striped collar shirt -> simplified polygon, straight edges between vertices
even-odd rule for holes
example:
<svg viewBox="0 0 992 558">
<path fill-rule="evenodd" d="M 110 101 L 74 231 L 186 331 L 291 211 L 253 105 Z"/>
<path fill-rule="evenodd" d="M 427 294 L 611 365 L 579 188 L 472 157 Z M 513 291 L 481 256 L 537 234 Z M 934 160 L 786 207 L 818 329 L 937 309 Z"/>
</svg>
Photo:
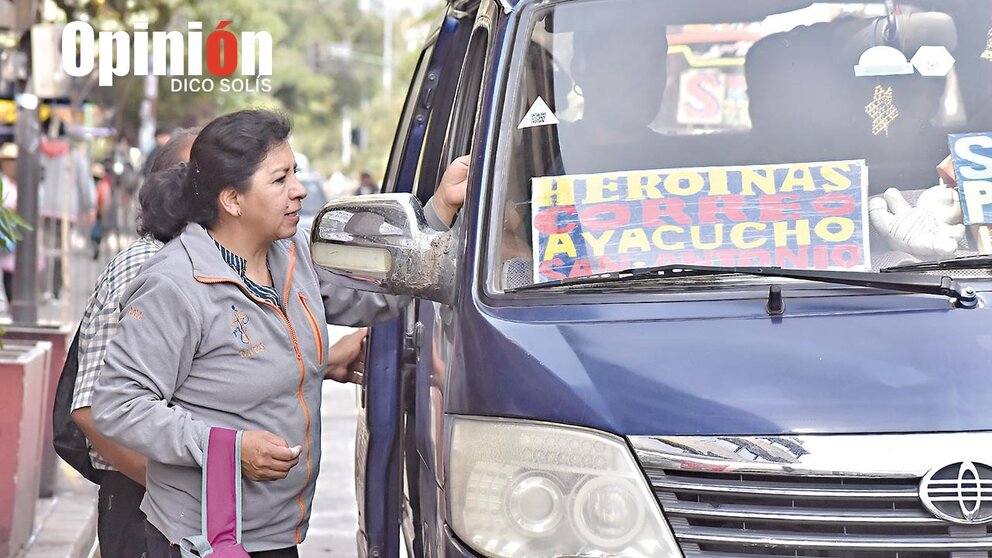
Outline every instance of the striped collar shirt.
<svg viewBox="0 0 992 558">
<path fill-rule="evenodd" d="M 271 303 L 282 309 L 280 298 L 278 293 L 274 286 L 266 286 L 258 284 L 247 277 L 247 263 L 246 259 L 232 252 L 214 239 L 214 243 L 220 252 L 224 260 L 240 277 L 251 294 L 257 298 Z"/>
</svg>

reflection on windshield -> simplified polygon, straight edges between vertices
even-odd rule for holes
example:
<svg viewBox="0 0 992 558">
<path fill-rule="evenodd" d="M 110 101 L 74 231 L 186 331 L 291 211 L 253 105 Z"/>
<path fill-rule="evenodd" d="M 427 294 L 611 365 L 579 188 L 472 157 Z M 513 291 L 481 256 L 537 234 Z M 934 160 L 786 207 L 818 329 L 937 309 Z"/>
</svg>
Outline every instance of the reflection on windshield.
<svg viewBox="0 0 992 558">
<path fill-rule="evenodd" d="M 992 155 L 992 4 L 946 2 L 938 12 L 903 1 L 891 15 L 884 3 L 740 2 L 695 2 L 680 0 L 566 2 L 551 8 L 534 8 L 507 87 L 506 132 L 510 153 L 492 229 L 499 239 L 494 259 L 495 284 L 501 288 L 643 266 L 678 264 L 860 270 L 973 254 L 983 250 L 979 218 L 962 214 L 960 191 L 970 207 L 987 201 L 992 222 L 992 183 L 980 192 L 974 184 L 956 190 L 941 184 L 936 166 L 950 155 L 950 134 L 977 136 L 955 160 L 966 173 L 986 168 L 975 161 Z"/>
</svg>

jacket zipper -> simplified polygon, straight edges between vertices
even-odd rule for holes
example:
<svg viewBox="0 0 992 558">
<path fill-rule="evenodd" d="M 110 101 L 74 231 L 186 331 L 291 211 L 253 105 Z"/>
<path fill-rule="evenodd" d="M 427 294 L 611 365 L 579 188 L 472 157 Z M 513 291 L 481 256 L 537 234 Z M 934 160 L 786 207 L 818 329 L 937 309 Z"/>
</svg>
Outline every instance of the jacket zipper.
<svg viewBox="0 0 992 558">
<path fill-rule="evenodd" d="M 255 297 L 242 283 L 226 278 L 211 278 L 200 276 L 195 276 L 196 281 L 207 284 L 228 283 L 235 285 L 247 296 L 251 299 L 274 309 L 283 321 L 289 331 L 295 354 L 300 371 L 300 381 L 298 389 L 298 398 L 305 416 L 305 447 L 307 472 L 306 485 L 310 482 L 312 475 L 310 430 L 311 426 L 311 416 L 303 394 L 303 389 L 306 375 L 304 362 L 296 333 L 285 312 L 275 304 Z M 295 530 L 296 544 L 302 544 L 301 528 L 306 518 L 306 511 L 302 491 L 298 496 L 297 500 L 301 518 Z M 295 266 L 295 244 L 290 247 L 290 263 L 283 300 L 287 300 Z"/>
<path fill-rule="evenodd" d="M 302 293 L 298 293 L 298 295 L 304 310 L 310 322 L 314 332 L 317 344 L 318 360 L 318 364 L 323 364 L 324 360 L 324 348 L 322 336 L 320 332 L 319 324 L 310 310 L 306 302 L 306 299 Z"/>
</svg>

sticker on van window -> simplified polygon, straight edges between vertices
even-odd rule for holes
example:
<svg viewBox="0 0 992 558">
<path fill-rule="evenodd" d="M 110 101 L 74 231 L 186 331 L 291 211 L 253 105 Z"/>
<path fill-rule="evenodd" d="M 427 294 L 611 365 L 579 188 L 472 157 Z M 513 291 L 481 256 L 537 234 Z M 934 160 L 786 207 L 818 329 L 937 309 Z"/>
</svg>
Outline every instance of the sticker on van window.
<svg viewBox="0 0 992 558">
<path fill-rule="evenodd" d="M 992 62 L 992 29 L 990 29 L 987 38 L 987 43 L 985 51 L 981 55 L 981 59 Z"/>
<path fill-rule="evenodd" d="M 921 46 L 910 61 L 922 77 L 945 77 L 949 74 L 955 63 L 955 59 L 945 46 Z"/>
<path fill-rule="evenodd" d="M 854 69 L 856 77 L 870 77 L 914 74 L 914 68 L 903 53 L 895 48 L 887 46 L 877 46 L 868 49 L 863 53 Z"/>
<path fill-rule="evenodd" d="M 520 123 L 517 129 L 522 129 L 543 126 L 560 124 L 554 113 L 542 98 L 538 97 Z"/>
<path fill-rule="evenodd" d="M 872 120 L 872 134 L 878 135 L 884 132 L 888 135 L 889 126 L 899 117 L 899 112 L 894 103 L 893 97 L 893 90 L 891 86 L 886 88 L 876 84 L 872 101 L 865 107 L 865 111 Z"/>
<path fill-rule="evenodd" d="M 867 229 L 867 171 L 864 159 L 832 162 L 638 171 L 532 178 L 532 227 L 536 283 L 640 267 L 677 264 L 736 266 L 776 266 L 793 269 L 823 269 L 868 270 L 870 259 Z"/>
<path fill-rule="evenodd" d="M 949 143 L 962 207 L 963 221 L 966 225 L 992 223 L 992 133 L 949 134 Z"/>
</svg>

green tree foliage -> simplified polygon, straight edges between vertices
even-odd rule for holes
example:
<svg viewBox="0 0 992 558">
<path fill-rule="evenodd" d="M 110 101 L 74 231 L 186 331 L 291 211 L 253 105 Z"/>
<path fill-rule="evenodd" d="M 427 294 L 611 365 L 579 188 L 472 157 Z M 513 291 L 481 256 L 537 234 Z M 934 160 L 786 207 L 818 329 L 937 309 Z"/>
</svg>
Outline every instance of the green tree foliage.
<svg viewBox="0 0 992 558">
<path fill-rule="evenodd" d="M 393 89 L 392 94 L 386 94 L 381 88 L 377 88 L 377 94 L 361 108 L 353 118 L 353 125 L 360 127 L 366 133 L 366 145 L 353 153 L 352 162 L 348 170 L 354 171 L 367 170 L 373 175 L 373 179 L 380 182 L 385 172 L 396 129 L 416 66 L 421 54 L 418 49 L 397 54 L 397 62 L 394 68 Z M 396 35 L 403 29 L 416 28 L 426 37 L 426 32 L 435 26 L 441 16 L 444 4 L 439 1 L 438 6 L 417 20 L 407 18 L 398 21 Z"/>
<path fill-rule="evenodd" d="M 404 53 L 400 44 L 404 29 L 416 23 L 427 29 L 427 25 L 400 14 L 395 20 L 394 85 L 391 96 L 382 94 L 383 19 L 379 12 L 359 9 L 359 0 L 297 0 L 293 2 L 266 2 L 258 0 L 54 0 L 70 19 L 87 19 L 99 30 L 133 30 L 134 21 L 149 20 L 149 30 L 187 30 L 187 21 L 202 21 L 204 45 L 210 32 L 221 21 L 232 20 L 227 29 L 239 36 L 244 31 L 265 31 L 273 36 L 273 72 L 270 91 L 220 92 L 216 79 L 213 92 L 172 91 L 172 78 L 160 77 L 156 114 L 160 126 L 200 126 L 218 114 L 249 107 L 269 107 L 285 111 L 294 123 L 293 146 L 309 158 L 312 167 L 324 174 L 341 167 L 343 113 L 350 109 L 354 125 L 364 129 L 367 140 L 361 149 L 355 148 L 349 171 L 367 168 L 381 178 L 417 53 Z M 117 77 L 113 88 L 88 87 L 88 99 L 110 109 L 113 125 L 134 141 L 137 135 L 144 77 Z M 437 12 L 424 19 L 436 20 Z M 231 78 L 242 77 L 238 71 Z"/>
<path fill-rule="evenodd" d="M 187 18 L 203 21 L 205 27 L 223 19 L 232 19 L 232 31 L 265 30 L 272 34 L 274 42 L 274 74 L 271 79 L 272 89 L 269 93 L 209 93 L 205 94 L 169 93 L 166 86 L 160 96 L 158 114 L 161 122 L 179 125 L 201 123 L 215 114 L 252 106 L 277 107 L 291 116 L 294 125 L 293 148 L 307 155 L 312 167 L 326 175 L 341 166 L 342 140 L 342 117 L 346 109 L 351 111 L 354 126 L 361 128 L 367 134 L 364 146 L 353 149 L 352 163 L 344 171 L 369 170 L 379 178 L 383 173 L 409 80 L 419 53 L 395 49 L 394 87 L 390 96 L 382 92 L 383 19 L 378 12 L 359 10 L 358 0 L 302 0 L 274 5 L 264 14 L 257 10 L 258 0 L 211 0 L 199 3 L 179 12 Z M 415 24 L 426 31 L 439 14 L 438 9 L 418 22 L 402 16 L 396 18 L 394 32 L 398 46 L 404 29 Z"/>
<path fill-rule="evenodd" d="M 377 182 L 381 180 L 386 170 L 391 147 L 395 137 L 396 127 L 402 112 L 404 101 L 408 91 L 409 82 L 412 78 L 420 52 L 410 52 L 402 57 L 396 69 L 394 91 L 390 96 L 381 92 L 353 118 L 353 122 L 364 129 L 367 135 L 365 148 L 354 151 L 351 167 L 354 170 L 368 170 Z"/>
<path fill-rule="evenodd" d="M 147 0 L 139 2 L 132 0 L 53 0 L 54 4 L 65 14 L 68 20 L 82 20 L 91 22 L 96 28 L 105 30 L 116 29 L 131 30 L 135 21 L 144 21 L 149 23 L 149 30 L 160 30 L 165 28 L 171 20 L 175 10 L 188 4 L 190 0 Z"/>
<path fill-rule="evenodd" d="M 28 222 L 13 210 L 0 205 L 0 250 L 5 251 L 12 250 L 18 241 L 22 239 L 21 229 L 31 230 L 32 228 Z M 5 187 L 4 182 L 2 177 L 0 177 L 0 199 L 3 199 Z"/>
</svg>

